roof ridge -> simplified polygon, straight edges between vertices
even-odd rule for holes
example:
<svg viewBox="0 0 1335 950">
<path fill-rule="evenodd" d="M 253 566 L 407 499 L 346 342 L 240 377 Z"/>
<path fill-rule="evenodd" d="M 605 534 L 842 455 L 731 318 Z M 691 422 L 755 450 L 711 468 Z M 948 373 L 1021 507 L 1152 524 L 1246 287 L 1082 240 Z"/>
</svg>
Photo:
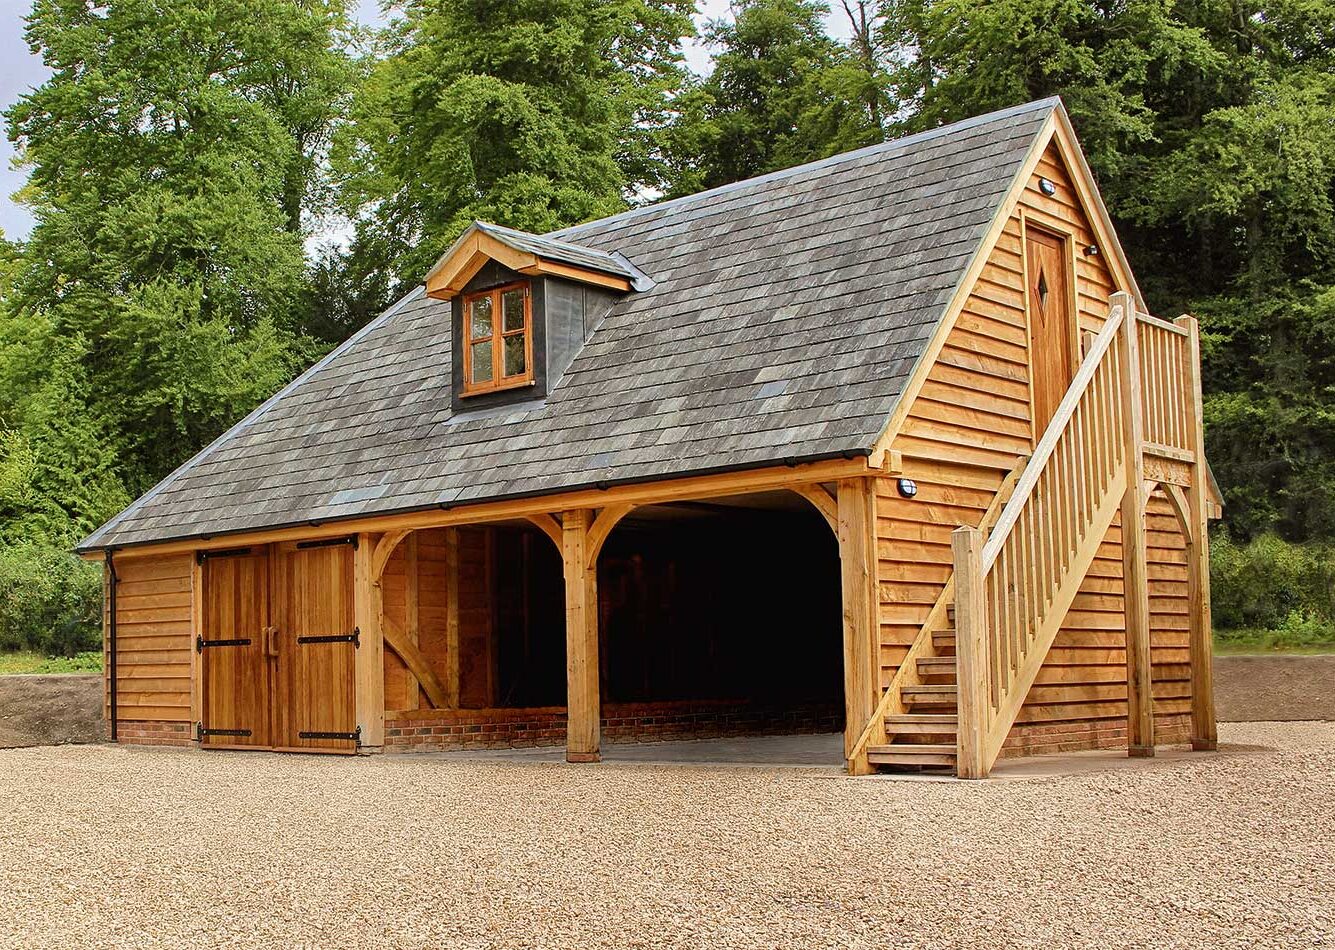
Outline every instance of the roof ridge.
<svg viewBox="0 0 1335 950">
<path fill-rule="evenodd" d="M 1027 113 L 1062 107 L 1061 96 L 1050 96 L 908 135 L 745 179 L 675 198 L 629 209 L 616 214 L 547 232 L 541 236 L 553 240 L 559 240 L 581 230 L 610 222 L 628 220 L 647 214 L 690 203 L 705 198 L 765 184 L 883 152 L 890 151 Z"/>
<path fill-rule="evenodd" d="M 159 494 L 214 451 L 259 419 L 282 398 L 323 367 L 374 329 L 384 324 L 421 292 L 425 292 L 425 285 L 417 285 L 320 359 L 263 402 L 248 414 L 201 449 L 119 513 L 92 532 L 75 549 L 85 550 L 96 546 L 99 539 Z"/>
</svg>

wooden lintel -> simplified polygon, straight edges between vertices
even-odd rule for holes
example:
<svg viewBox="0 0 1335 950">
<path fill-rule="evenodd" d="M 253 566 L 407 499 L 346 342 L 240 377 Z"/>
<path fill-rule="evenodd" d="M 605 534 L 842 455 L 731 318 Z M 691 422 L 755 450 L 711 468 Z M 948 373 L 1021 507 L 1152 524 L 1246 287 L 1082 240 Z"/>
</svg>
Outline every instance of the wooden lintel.
<svg viewBox="0 0 1335 950">
<path fill-rule="evenodd" d="M 826 488 L 819 484 L 793 486 L 792 491 L 809 501 L 823 517 L 837 536 L 839 528 L 838 505 L 836 498 Z"/>
<path fill-rule="evenodd" d="M 526 516 L 527 519 L 552 540 L 559 550 L 563 544 L 561 524 L 550 513 L 533 513 Z"/>
<path fill-rule="evenodd" d="M 373 582 L 378 582 L 382 576 L 389 560 L 397 546 L 411 533 L 411 529 L 400 529 L 392 531 L 385 532 L 377 543 L 371 559 L 371 574 Z"/>
<path fill-rule="evenodd" d="M 591 569 L 595 567 L 602 546 L 618 522 L 636 506 L 627 502 L 608 506 L 602 509 L 590 525 L 586 545 L 587 566 Z"/>
<path fill-rule="evenodd" d="M 221 535 L 207 539 L 190 539 L 116 549 L 117 560 L 295 540 L 344 536 L 352 533 L 457 526 L 526 518 L 530 515 L 583 507 L 600 508 L 621 502 L 642 506 L 687 499 L 700 499 L 775 490 L 803 484 L 877 474 L 862 457 L 849 460 L 839 459 L 613 486 L 605 489 L 594 488 L 536 497 L 381 515 L 280 528 Z M 100 559 L 103 555 L 98 551 L 87 553 Z"/>
<path fill-rule="evenodd" d="M 434 707 L 438 709 L 449 708 L 449 699 L 447 691 L 416 644 L 412 642 L 406 631 L 388 615 L 382 617 L 384 642 L 399 656 L 420 685 Z"/>
</svg>

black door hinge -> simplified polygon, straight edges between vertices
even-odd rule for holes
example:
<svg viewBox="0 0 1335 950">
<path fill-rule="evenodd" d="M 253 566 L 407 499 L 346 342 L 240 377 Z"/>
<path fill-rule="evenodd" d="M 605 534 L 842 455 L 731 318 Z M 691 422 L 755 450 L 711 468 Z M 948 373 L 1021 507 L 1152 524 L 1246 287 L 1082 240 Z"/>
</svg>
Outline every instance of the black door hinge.
<svg viewBox="0 0 1335 950">
<path fill-rule="evenodd" d="M 300 644 L 335 643 L 346 642 L 351 643 L 358 649 L 360 645 L 359 628 L 355 628 L 351 634 L 298 636 L 295 641 Z"/>
<path fill-rule="evenodd" d="M 224 736 L 247 737 L 252 735 L 251 729 L 206 729 L 200 721 L 197 725 L 197 739 L 202 741 L 203 738 L 210 736 Z"/>
<path fill-rule="evenodd" d="M 196 557 L 197 564 L 202 565 L 206 560 L 213 559 L 246 556 L 251 554 L 252 549 L 248 547 L 242 548 L 202 551 L 197 552 Z"/>
<path fill-rule="evenodd" d="M 312 540 L 297 542 L 295 546 L 297 549 L 301 550 L 342 545 L 348 545 L 353 546 L 354 550 L 358 548 L 358 539 L 356 535 L 352 535 L 344 537 L 327 539 Z"/>
<path fill-rule="evenodd" d="M 206 647 L 219 647 L 248 646 L 253 642 L 250 638 L 218 639 L 210 640 L 206 640 L 202 635 L 198 635 L 196 639 L 196 646 L 197 652 L 202 653 Z"/>
<path fill-rule="evenodd" d="M 353 741 L 359 747 L 361 746 L 360 737 L 362 727 L 358 726 L 353 732 L 311 731 L 303 731 L 298 733 L 299 739 L 321 739 Z"/>
</svg>

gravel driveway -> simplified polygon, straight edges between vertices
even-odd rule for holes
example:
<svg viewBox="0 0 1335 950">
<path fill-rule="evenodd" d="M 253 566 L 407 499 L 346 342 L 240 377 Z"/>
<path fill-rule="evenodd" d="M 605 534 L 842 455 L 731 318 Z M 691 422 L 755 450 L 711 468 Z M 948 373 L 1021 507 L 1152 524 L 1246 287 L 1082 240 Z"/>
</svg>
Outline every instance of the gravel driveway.
<svg viewBox="0 0 1335 950">
<path fill-rule="evenodd" d="M 584 767 L 428 757 L 330 758 L 83 746 L 0 751 L 0 947 L 25 947 L 758 947 L 1330 947 L 1335 938 L 1335 723 L 1224 725 L 1225 752 L 1110 772 L 980 783 L 848 779 L 817 771 L 612 765 Z"/>
</svg>

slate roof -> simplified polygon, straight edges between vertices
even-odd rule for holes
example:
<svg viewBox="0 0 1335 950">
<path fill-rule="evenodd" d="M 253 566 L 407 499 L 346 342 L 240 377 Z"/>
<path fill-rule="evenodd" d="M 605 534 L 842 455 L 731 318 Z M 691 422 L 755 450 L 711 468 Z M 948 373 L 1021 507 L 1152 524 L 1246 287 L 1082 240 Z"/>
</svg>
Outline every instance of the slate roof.
<svg viewBox="0 0 1335 950">
<path fill-rule="evenodd" d="M 1060 104 L 1050 99 L 552 233 L 544 239 L 626 256 L 655 283 L 615 304 L 544 401 L 485 412 L 451 413 L 450 308 L 417 288 L 79 545 L 81 550 L 170 540 L 648 479 L 869 453 L 1046 118 Z"/>
</svg>

